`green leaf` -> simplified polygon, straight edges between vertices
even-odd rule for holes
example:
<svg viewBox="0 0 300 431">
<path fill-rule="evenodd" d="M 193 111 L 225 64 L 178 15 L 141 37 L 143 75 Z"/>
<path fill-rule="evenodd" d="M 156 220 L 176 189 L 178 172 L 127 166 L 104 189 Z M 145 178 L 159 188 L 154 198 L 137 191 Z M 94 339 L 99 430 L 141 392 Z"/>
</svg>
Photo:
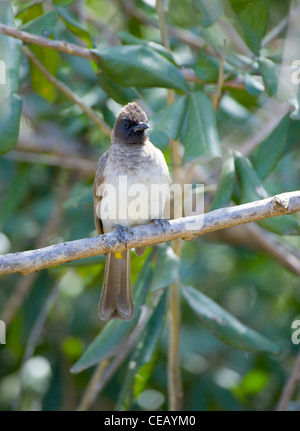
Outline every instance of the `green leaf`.
<svg viewBox="0 0 300 431">
<path fill-rule="evenodd" d="M 126 87 L 161 87 L 178 89 L 186 91 L 188 88 L 183 76 L 177 67 L 152 49 L 146 46 L 130 45 L 124 46 L 116 46 L 92 51 L 99 56 L 99 65 L 108 76 L 119 84 Z"/>
<path fill-rule="evenodd" d="M 151 254 L 147 260 L 135 284 L 133 291 L 135 310 L 134 317 L 129 321 L 123 321 L 116 319 L 109 321 L 100 333 L 90 345 L 82 356 L 74 365 L 71 370 L 72 373 L 79 373 L 81 371 L 117 354 L 119 350 L 121 343 L 127 338 L 134 328 L 137 322 L 140 311 L 139 308 L 144 302 L 146 298 L 153 271 L 151 267 L 151 262 L 153 254 Z"/>
<path fill-rule="evenodd" d="M 149 137 L 152 143 L 163 149 L 167 146 L 169 138 L 176 139 L 178 138 L 182 125 L 185 114 L 187 103 L 187 96 L 183 95 L 177 99 L 174 103 L 163 108 L 153 115 L 149 121 L 151 130 Z M 165 145 L 161 145 L 162 142 Z"/>
<path fill-rule="evenodd" d="M 117 405 L 116 410 L 126 410 L 130 409 L 134 397 L 136 399 L 144 389 L 154 369 L 155 363 L 155 351 L 163 329 L 167 308 L 167 292 L 165 291 L 162 295 L 151 317 L 144 330 L 141 338 L 137 344 L 130 358 L 124 385 L 123 385 Z"/>
<path fill-rule="evenodd" d="M 21 114 L 22 103 L 22 99 L 16 94 L 12 94 L 0 102 L 0 134 L 1 138 L 0 143 L 0 154 L 4 154 L 16 146 L 18 138 L 19 132 L 19 126 Z"/>
<path fill-rule="evenodd" d="M 78 0 L 53 0 L 53 3 L 58 6 L 67 6 L 75 2 L 76 1 Z"/>
<path fill-rule="evenodd" d="M 277 95 L 278 84 L 280 73 L 280 66 L 269 59 L 268 58 L 260 57 L 259 62 L 259 71 L 261 72 L 266 88 L 268 95 L 272 97 Z"/>
<path fill-rule="evenodd" d="M 57 91 L 53 84 L 48 81 L 44 74 L 30 61 L 31 77 L 31 81 L 32 87 L 37 93 L 50 102 L 52 102 L 56 97 Z M 60 58 L 58 52 L 41 46 L 31 46 L 32 51 L 43 65 L 52 75 L 56 76 L 59 66 L 60 62 Z"/>
<path fill-rule="evenodd" d="M 57 14 L 53 11 L 51 11 L 39 17 L 28 22 L 20 27 L 21 30 L 24 31 L 37 35 L 43 36 L 44 37 L 48 37 L 53 33 L 55 25 L 56 25 L 57 21 Z"/>
<path fill-rule="evenodd" d="M 266 31 L 269 9 L 270 4 L 270 0 L 229 0 L 230 3 L 237 16 L 239 23 L 243 31 L 245 41 L 253 52 L 258 56 L 260 48 L 262 38 L 264 37 Z"/>
<path fill-rule="evenodd" d="M 205 27 L 209 26 L 219 19 L 219 18 L 223 12 L 223 7 L 222 0 L 217 0 L 213 1 L 209 0 L 192 0 L 192 4 L 195 9 L 200 13 L 200 24 L 204 26 Z"/>
<path fill-rule="evenodd" d="M 201 55 L 200 55 L 194 67 L 195 72 L 198 78 L 203 81 L 208 82 L 215 82 L 218 80 L 219 70 L 219 64 L 218 60 L 204 54 L 203 54 Z"/>
<path fill-rule="evenodd" d="M 210 100 L 206 95 L 199 91 L 190 94 L 188 102 L 187 119 L 187 127 L 184 145 L 185 145 L 184 158 L 188 161 L 192 160 L 200 156 L 211 158 L 221 156 L 221 152 L 216 123 L 215 114 Z"/>
<path fill-rule="evenodd" d="M 164 57 L 171 62 L 175 64 L 175 62 L 169 50 L 167 49 L 163 46 L 157 43 L 143 39 L 136 37 L 129 33 L 125 31 L 119 31 L 118 35 L 124 44 L 131 45 L 142 45 L 147 46 L 155 51 L 159 54 Z"/>
<path fill-rule="evenodd" d="M 0 35 L 0 58 L 1 62 L 0 67 L 0 103 L 4 99 L 8 97 L 13 93 L 17 92 L 19 87 L 19 66 L 21 55 L 21 50 L 22 42 L 15 38 L 1 34 Z M 8 2 L 0 2 L 0 11 L 1 23 L 14 28 L 15 26 L 13 13 L 11 4 Z"/>
<path fill-rule="evenodd" d="M 92 45 L 89 32 L 80 25 L 75 19 L 67 8 L 60 7 L 56 7 L 56 9 L 59 15 L 63 20 L 70 31 L 87 43 L 88 48 L 92 48 Z"/>
<path fill-rule="evenodd" d="M 246 89 L 250 95 L 254 96 L 255 97 L 261 94 L 265 89 L 264 85 L 254 76 L 247 73 L 246 72 L 244 79 Z"/>
<path fill-rule="evenodd" d="M 280 159 L 285 149 L 287 142 L 287 137 L 289 122 L 289 117 L 287 114 L 282 120 L 279 124 L 270 134 L 258 147 L 253 158 L 252 159 L 252 163 L 258 175 L 262 180 L 266 178 L 273 170 Z"/>
<path fill-rule="evenodd" d="M 202 293 L 190 286 L 182 287 L 182 293 L 190 306 L 195 312 L 204 326 L 217 337 L 234 348 L 248 351 L 261 352 L 267 352 L 276 355 L 280 354 L 282 350 L 280 346 L 246 326 L 212 300 Z"/>
<path fill-rule="evenodd" d="M 180 262 L 178 257 L 170 246 L 164 247 L 158 247 L 156 250 L 156 266 L 154 274 L 150 284 L 150 291 L 158 290 L 169 286 L 175 282 L 179 278 L 178 273 Z"/>
<path fill-rule="evenodd" d="M 241 203 L 249 202 L 267 198 L 269 194 L 263 185 L 256 171 L 255 171 L 248 158 L 244 157 L 237 157 L 235 160 L 235 168 L 241 192 Z M 282 235 L 300 235 L 300 227 L 296 218 L 292 215 L 284 215 L 256 222 L 262 227 L 272 232 Z"/>
<path fill-rule="evenodd" d="M 219 208 L 223 208 L 227 206 L 230 202 L 233 192 L 235 171 L 234 168 L 234 159 L 232 154 L 228 154 L 230 155 L 224 159 L 217 191 L 215 195 L 210 209 L 211 211 Z"/>
<path fill-rule="evenodd" d="M 107 94 L 110 97 L 118 103 L 122 105 L 125 105 L 135 99 L 139 98 L 138 94 L 134 90 L 130 88 L 125 88 L 121 86 L 114 81 L 105 73 L 101 71 L 98 76 L 100 86 Z"/>
</svg>

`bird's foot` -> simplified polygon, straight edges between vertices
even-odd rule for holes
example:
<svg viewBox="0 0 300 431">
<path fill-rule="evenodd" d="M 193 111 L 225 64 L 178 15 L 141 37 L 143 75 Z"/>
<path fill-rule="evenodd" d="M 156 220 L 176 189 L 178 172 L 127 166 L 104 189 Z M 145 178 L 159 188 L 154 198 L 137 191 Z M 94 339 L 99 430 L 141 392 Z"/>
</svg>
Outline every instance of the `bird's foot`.
<svg viewBox="0 0 300 431">
<path fill-rule="evenodd" d="M 132 229 L 129 228 L 119 224 L 115 224 L 115 230 L 117 234 L 118 240 L 125 243 L 125 247 L 127 248 L 127 246 L 126 235 L 129 234 L 134 235 Z"/>
<path fill-rule="evenodd" d="M 154 219 L 152 220 L 153 224 L 158 225 L 159 225 L 163 228 L 163 232 L 166 233 L 167 226 L 168 228 L 170 225 L 169 221 L 167 219 L 159 218 L 158 219 Z"/>
</svg>

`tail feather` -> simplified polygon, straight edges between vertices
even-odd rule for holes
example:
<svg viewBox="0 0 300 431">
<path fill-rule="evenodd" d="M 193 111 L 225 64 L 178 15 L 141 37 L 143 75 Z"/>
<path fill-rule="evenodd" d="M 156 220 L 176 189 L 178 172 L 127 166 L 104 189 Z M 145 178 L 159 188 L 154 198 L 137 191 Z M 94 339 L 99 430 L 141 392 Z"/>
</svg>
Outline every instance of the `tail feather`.
<svg viewBox="0 0 300 431">
<path fill-rule="evenodd" d="M 122 259 L 117 259 L 114 254 L 108 254 L 106 260 L 104 280 L 101 296 L 98 309 L 99 315 L 102 320 L 107 320 L 115 318 L 119 318 L 123 320 L 130 320 L 134 313 L 134 309 L 130 277 L 130 251 L 129 249 L 122 253 Z"/>
</svg>

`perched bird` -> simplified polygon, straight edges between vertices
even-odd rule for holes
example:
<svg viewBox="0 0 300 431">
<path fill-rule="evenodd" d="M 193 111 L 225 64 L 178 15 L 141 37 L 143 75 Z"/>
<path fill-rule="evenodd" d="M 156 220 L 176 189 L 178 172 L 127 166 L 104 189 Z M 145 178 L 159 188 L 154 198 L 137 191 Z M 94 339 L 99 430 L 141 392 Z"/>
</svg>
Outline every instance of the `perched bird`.
<svg viewBox="0 0 300 431">
<path fill-rule="evenodd" d="M 152 184 L 159 185 L 170 184 L 170 178 L 168 168 L 162 152 L 151 143 L 145 133 L 148 127 L 146 115 L 137 103 L 133 102 L 128 104 L 122 108 L 115 122 L 111 137 L 111 145 L 108 151 L 103 154 L 98 163 L 94 184 L 94 216 L 97 233 L 102 234 L 116 230 L 123 239 L 130 232 L 130 228 L 137 225 L 146 223 L 153 219 L 161 220 L 167 197 L 162 197 L 151 193 Z M 130 248 L 118 253 L 107 254 L 106 259 L 104 279 L 98 311 L 101 319 L 106 320 L 117 318 L 130 321 L 134 313 L 134 306 L 132 296 L 130 268 Z M 139 257 L 145 251 L 145 247 L 136 248 L 136 253 Z M 131 190 L 139 191 L 134 196 L 126 191 Z"/>
</svg>

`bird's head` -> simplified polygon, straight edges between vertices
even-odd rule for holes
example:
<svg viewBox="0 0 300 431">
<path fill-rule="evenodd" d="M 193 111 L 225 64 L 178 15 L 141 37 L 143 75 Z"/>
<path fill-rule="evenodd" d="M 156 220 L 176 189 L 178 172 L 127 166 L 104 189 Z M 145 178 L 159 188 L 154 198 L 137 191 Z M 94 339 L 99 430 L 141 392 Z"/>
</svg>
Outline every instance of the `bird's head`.
<svg viewBox="0 0 300 431">
<path fill-rule="evenodd" d="M 135 144 L 144 144 L 147 139 L 145 132 L 149 127 L 147 123 L 147 116 L 137 103 L 133 102 L 123 107 L 120 112 L 117 118 L 113 129 L 112 136 L 112 143 Z"/>
</svg>

